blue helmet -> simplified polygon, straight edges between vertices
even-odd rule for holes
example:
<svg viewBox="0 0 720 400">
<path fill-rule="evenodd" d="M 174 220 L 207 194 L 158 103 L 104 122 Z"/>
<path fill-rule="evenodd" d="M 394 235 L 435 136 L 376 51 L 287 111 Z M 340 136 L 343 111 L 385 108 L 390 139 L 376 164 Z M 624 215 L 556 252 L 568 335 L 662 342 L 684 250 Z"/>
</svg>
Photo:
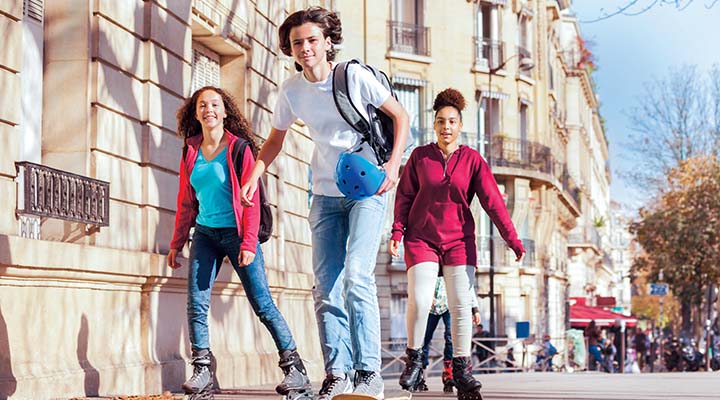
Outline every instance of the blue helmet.
<svg viewBox="0 0 720 400">
<path fill-rule="evenodd" d="M 340 156 L 336 168 L 335 178 L 337 187 L 345 196 L 355 200 L 361 200 L 369 197 L 375 194 L 380 187 L 386 176 L 385 171 L 380 168 L 376 165 L 355 152 L 343 152 Z"/>
</svg>

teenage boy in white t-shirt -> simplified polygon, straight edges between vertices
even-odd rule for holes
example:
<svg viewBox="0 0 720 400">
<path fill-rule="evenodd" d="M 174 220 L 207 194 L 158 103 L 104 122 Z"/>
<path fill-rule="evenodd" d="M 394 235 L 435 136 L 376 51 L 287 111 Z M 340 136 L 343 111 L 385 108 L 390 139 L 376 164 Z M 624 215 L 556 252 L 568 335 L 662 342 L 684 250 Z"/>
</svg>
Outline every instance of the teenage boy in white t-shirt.
<svg viewBox="0 0 720 400">
<path fill-rule="evenodd" d="M 396 185 L 402 156 L 409 130 L 408 115 L 387 89 L 362 67 L 350 66 L 348 73 L 350 96 L 362 113 L 370 103 L 390 116 L 394 123 L 394 146 L 390 160 L 383 167 L 387 176 L 375 195 L 363 200 L 347 199 L 336 187 L 334 173 L 340 154 L 357 144 L 362 139 L 341 116 L 335 105 L 332 90 L 332 69 L 336 51 L 333 46 L 342 42 L 341 22 L 335 13 L 319 7 L 312 7 L 291 14 L 279 28 L 280 47 L 283 53 L 294 58 L 298 73 L 282 83 L 274 111 L 271 131 L 259 154 L 253 172 L 241 190 L 244 204 L 250 205 L 260 176 L 281 151 L 286 132 L 296 119 L 302 119 L 308 127 L 315 146 L 311 164 L 313 196 L 309 219 L 312 234 L 315 308 L 325 366 L 326 378 L 319 393 L 319 400 L 330 399 L 336 394 L 351 392 L 370 394 L 382 398 L 384 386 L 379 373 L 381 365 L 379 312 L 374 270 L 387 203 L 387 192 Z M 360 154 L 375 163 L 375 158 L 369 146 L 363 144 Z M 349 375 L 355 369 L 354 379 Z"/>
</svg>

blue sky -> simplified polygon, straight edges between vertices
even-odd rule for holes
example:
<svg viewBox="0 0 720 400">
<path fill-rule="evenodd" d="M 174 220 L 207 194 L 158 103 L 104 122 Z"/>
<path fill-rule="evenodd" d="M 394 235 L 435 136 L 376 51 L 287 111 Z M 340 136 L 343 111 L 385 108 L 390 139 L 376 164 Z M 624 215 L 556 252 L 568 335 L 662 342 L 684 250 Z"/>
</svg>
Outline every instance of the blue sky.
<svg viewBox="0 0 720 400">
<path fill-rule="evenodd" d="M 695 0 L 687 7 L 681 11 L 670 5 L 657 5 L 641 15 L 635 16 L 617 15 L 599 22 L 589 23 L 581 22 L 595 19 L 631 2 L 628 0 L 574 0 L 571 5 L 578 18 L 583 37 L 593 42 L 591 49 L 596 57 L 599 68 L 593 75 L 598 87 L 601 103 L 601 113 L 606 119 L 607 136 L 610 143 L 610 156 L 612 172 L 611 199 L 616 200 L 633 209 L 640 207 L 646 194 L 643 190 L 622 179 L 616 172 L 633 168 L 631 155 L 622 149 L 628 144 L 627 135 L 632 129 L 627 114 L 637 102 L 637 97 L 641 95 L 644 82 L 667 76 L 669 68 L 689 64 L 696 64 L 705 74 L 713 63 L 720 63 L 720 1 L 711 9 L 705 8 L 714 0 Z M 637 11 L 652 3 L 654 0 L 639 0 L 636 6 L 627 11 Z M 682 0 L 682 5 L 687 4 L 688 0 Z"/>
</svg>

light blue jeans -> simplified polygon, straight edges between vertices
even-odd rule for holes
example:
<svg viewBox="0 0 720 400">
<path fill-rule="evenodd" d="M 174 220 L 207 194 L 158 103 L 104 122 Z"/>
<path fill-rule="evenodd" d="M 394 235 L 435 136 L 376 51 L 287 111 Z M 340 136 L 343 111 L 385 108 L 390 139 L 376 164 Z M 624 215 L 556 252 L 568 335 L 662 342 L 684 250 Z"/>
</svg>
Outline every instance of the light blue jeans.
<svg viewBox="0 0 720 400">
<path fill-rule="evenodd" d="M 208 313 L 210 305 L 212 288 L 226 255 L 240 279 L 247 297 L 256 315 L 265 326 L 271 335 L 279 352 L 296 349 L 296 345 L 287 323 L 273 301 L 268 285 L 262 251 L 258 242 L 255 258 L 248 266 L 240 267 L 237 260 L 241 242 L 236 228 L 212 228 L 196 224 L 190 251 L 188 278 L 188 293 L 187 312 L 191 345 L 193 350 L 210 349 L 208 326 Z"/>
<path fill-rule="evenodd" d="M 343 197 L 333 197 L 314 195 L 312 202 L 309 219 L 312 234 L 313 264 L 315 283 L 313 293 L 326 373 L 340 375 L 353 369 L 379 372 L 381 367 L 380 346 L 380 319 L 374 271 L 387 204 L 387 195 L 375 196 L 359 201 Z"/>
</svg>

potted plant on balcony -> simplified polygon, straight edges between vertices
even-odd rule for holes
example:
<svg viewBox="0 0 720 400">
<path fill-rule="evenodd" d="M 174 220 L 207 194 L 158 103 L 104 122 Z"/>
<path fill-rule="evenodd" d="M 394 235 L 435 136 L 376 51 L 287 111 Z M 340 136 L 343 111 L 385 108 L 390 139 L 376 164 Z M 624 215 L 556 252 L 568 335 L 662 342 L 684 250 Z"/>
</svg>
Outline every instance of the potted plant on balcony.
<svg viewBox="0 0 720 400">
<path fill-rule="evenodd" d="M 586 41 L 580 36 L 578 34 L 577 39 L 579 55 L 579 59 L 576 66 L 579 70 L 580 69 L 586 70 L 589 74 L 596 70 L 595 58 L 592 52 L 589 48 L 590 42 Z"/>
</svg>

